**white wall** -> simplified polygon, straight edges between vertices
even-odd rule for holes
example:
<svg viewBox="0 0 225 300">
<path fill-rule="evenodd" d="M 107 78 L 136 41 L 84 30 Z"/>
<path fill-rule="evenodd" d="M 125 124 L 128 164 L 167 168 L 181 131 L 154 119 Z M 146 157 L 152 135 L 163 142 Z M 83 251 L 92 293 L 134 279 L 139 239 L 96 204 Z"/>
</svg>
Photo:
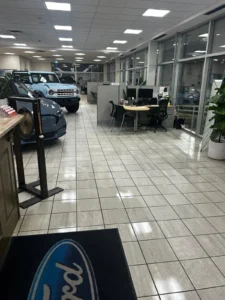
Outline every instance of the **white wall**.
<svg viewBox="0 0 225 300">
<path fill-rule="evenodd" d="M 49 62 L 33 62 L 32 60 L 31 65 L 31 70 L 34 71 L 49 71 L 53 70 L 51 68 L 51 63 Z"/>
<path fill-rule="evenodd" d="M 20 61 L 20 69 L 23 70 L 30 70 L 31 68 L 31 61 L 28 59 L 24 57 L 21 56 L 19 57 Z"/>
<path fill-rule="evenodd" d="M 19 56 L 11 55 L 0 55 L 0 69 L 14 70 L 15 69 L 20 70 L 20 60 Z"/>
</svg>

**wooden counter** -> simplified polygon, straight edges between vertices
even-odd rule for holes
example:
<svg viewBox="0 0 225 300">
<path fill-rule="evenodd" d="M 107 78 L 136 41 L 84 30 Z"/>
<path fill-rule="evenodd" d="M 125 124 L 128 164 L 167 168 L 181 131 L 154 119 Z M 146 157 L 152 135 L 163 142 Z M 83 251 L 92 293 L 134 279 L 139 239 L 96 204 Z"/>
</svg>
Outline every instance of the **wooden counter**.
<svg viewBox="0 0 225 300">
<path fill-rule="evenodd" d="M 20 123 L 23 118 L 20 114 L 16 116 L 11 118 L 4 118 L 0 117 L 0 262 L 6 249 L 20 216 L 19 211 L 19 206 L 17 189 L 15 171 L 13 155 L 12 144 L 12 132 L 16 125 Z"/>
<path fill-rule="evenodd" d="M 18 124 L 20 123 L 23 118 L 23 116 L 21 115 L 16 115 L 16 116 L 9 118 L 4 118 L 0 116 L 0 138 L 1 138 L 7 133 L 11 130 Z"/>
</svg>

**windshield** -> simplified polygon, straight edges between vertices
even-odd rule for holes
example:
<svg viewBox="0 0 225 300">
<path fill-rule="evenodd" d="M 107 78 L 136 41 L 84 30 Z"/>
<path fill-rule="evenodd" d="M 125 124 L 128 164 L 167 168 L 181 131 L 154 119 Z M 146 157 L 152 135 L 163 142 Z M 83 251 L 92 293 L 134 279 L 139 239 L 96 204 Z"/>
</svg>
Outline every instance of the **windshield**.
<svg viewBox="0 0 225 300">
<path fill-rule="evenodd" d="M 15 83 L 15 86 L 18 92 L 19 96 L 28 97 L 32 98 L 33 97 L 32 93 L 26 86 L 19 83 Z"/>
<path fill-rule="evenodd" d="M 24 83 L 25 84 L 30 84 L 29 74 L 27 73 L 14 73 L 14 81 L 20 81 Z"/>
<path fill-rule="evenodd" d="M 58 78 L 55 74 L 49 73 L 50 74 L 46 73 L 36 73 L 38 74 L 32 73 L 31 75 L 33 83 L 58 83 L 60 82 Z"/>
</svg>

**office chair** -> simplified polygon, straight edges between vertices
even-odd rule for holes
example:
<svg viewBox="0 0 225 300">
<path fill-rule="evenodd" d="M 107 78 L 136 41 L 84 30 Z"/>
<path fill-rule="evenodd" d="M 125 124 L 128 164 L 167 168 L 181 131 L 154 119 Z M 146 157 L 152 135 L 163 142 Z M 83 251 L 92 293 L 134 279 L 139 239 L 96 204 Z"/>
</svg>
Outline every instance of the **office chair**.
<svg viewBox="0 0 225 300">
<path fill-rule="evenodd" d="M 156 133 L 156 130 L 159 128 L 161 128 L 165 130 L 166 133 L 167 131 L 167 130 L 162 124 L 163 121 L 168 118 L 167 109 L 169 100 L 163 99 L 158 102 L 159 107 L 154 107 L 150 109 L 150 115 L 149 115 L 151 119 L 150 122 L 149 126 L 154 127 L 154 133 Z M 147 131 L 147 126 L 146 129 Z"/>
<path fill-rule="evenodd" d="M 131 115 L 125 110 L 123 106 L 117 105 L 115 103 L 115 111 L 113 124 L 111 130 L 112 133 L 116 120 L 117 121 L 121 122 L 119 133 L 120 134 L 122 128 L 125 122 L 126 123 L 134 123 L 134 121 L 135 117 Z"/>
<path fill-rule="evenodd" d="M 109 101 L 109 102 L 112 106 L 112 111 L 111 109 L 110 118 L 111 116 L 109 127 L 111 127 L 113 122 L 113 120 L 115 117 L 115 105 L 113 101 Z"/>
</svg>

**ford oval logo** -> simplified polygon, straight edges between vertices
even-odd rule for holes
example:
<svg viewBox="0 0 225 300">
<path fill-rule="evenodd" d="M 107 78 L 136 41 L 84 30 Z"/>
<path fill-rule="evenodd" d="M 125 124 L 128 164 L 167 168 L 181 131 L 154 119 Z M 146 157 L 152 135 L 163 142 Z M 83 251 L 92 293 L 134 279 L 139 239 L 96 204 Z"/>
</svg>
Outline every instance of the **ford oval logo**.
<svg viewBox="0 0 225 300">
<path fill-rule="evenodd" d="M 62 240 L 54 245 L 47 253 L 39 266 L 35 276 L 29 293 L 28 300 L 94 300 L 98 300 L 98 291 L 92 266 L 87 255 L 81 245 L 72 240 Z"/>
</svg>

